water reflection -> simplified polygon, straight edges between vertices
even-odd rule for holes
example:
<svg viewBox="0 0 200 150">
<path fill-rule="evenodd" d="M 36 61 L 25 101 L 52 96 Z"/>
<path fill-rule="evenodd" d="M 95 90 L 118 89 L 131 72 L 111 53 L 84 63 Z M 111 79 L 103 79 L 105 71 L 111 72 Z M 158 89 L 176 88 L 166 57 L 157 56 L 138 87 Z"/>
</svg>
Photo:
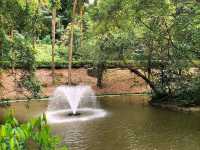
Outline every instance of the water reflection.
<svg viewBox="0 0 200 150">
<path fill-rule="evenodd" d="M 63 136 L 65 140 L 64 143 L 66 143 L 74 150 L 79 150 L 77 149 L 86 150 L 113 150 L 111 149 L 120 150 L 188 150 L 200 150 L 200 144 L 199 140 L 200 136 L 200 125 L 199 127 L 200 116 L 197 114 L 190 114 L 175 112 L 159 109 L 153 108 L 149 106 L 144 103 L 137 103 L 145 100 L 146 102 L 147 98 L 141 97 L 136 97 L 130 96 L 128 97 L 111 97 L 101 98 L 101 104 L 103 108 L 111 114 L 105 118 L 89 122 L 82 123 L 78 124 L 67 124 L 60 127 L 54 126 L 54 131 L 55 133 Z M 60 128 L 66 128 L 65 132 Z"/>
<path fill-rule="evenodd" d="M 200 150 L 200 113 L 191 113 L 174 112 L 166 110 L 154 108 L 147 105 L 148 97 L 140 96 L 122 96 L 120 97 L 105 97 L 99 99 L 101 107 L 109 113 L 106 117 L 83 122 L 75 122 L 51 125 L 53 129 L 54 134 L 61 136 L 63 139 L 62 145 L 68 145 L 70 150 Z M 11 106 L 18 112 L 17 116 L 23 118 L 25 114 L 28 117 L 40 114 L 42 109 L 45 110 L 46 104 L 42 102 L 31 105 L 31 106 L 28 112 L 22 105 Z"/>
</svg>

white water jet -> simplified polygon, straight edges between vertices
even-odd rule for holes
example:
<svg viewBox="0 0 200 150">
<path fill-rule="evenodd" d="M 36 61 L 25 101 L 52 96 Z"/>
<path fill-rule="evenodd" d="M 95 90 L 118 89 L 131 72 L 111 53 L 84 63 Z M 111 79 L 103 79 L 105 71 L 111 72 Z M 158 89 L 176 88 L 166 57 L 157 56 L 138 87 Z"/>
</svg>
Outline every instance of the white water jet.
<svg viewBox="0 0 200 150">
<path fill-rule="evenodd" d="M 96 97 L 94 92 L 90 86 L 80 85 L 76 86 L 63 86 L 57 87 L 53 94 L 53 95 L 50 99 L 47 112 L 46 113 L 48 121 L 52 123 L 59 123 L 77 121 L 85 121 L 96 118 L 104 117 L 107 114 L 104 110 L 99 108 L 99 105 L 97 101 L 96 102 Z M 81 116 L 76 116 L 76 115 L 80 115 Z"/>
<path fill-rule="evenodd" d="M 78 86 L 61 86 L 57 88 L 56 89 L 54 92 L 52 98 L 51 96 L 51 101 L 49 105 L 48 110 L 52 110 L 69 109 L 70 106 L 70 110 L 71 108 L 73 114 L 76 114 L 78 109 L 79 105 L 83 105 L 89 103 L 94 105 L 96 103 L 96 99 L 95 94 L 91 87 L 89 86 L 80 85 Z"/>
</svg>

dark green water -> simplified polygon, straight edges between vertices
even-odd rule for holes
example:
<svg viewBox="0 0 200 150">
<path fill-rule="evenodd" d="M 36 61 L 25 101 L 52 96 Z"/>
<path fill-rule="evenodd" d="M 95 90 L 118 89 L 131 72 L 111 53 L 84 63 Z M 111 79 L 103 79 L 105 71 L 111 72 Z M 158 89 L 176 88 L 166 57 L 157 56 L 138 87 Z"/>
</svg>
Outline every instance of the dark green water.
<svg viewBox="0 0 200 150">
<path fill-rule="evenodd" d="M 70 150 L 200 150 L 200 113 L 190 113 L 176 112 L 155 108 L 152 107 L 143 103 L 147 99 L 141 96 L 122 96 L 118 97 L 105 97 L 99 99 L 102 108 L 104 109 L 109 113 L 106 117 L 88 121 L 58 124 L 51 125 L 53 129 L 54 134 L 61 136 L 63 139 L 62 145 L 68 145 Z M 18 103 L 12 106 L 17 112 L 17 117 L 23 119 L 41 114 L 46 106 L 46 102 L 42 102 L 40 103 L 33 103 L 28 111 L 25 109 L 25 105 Z"/>
</svg>

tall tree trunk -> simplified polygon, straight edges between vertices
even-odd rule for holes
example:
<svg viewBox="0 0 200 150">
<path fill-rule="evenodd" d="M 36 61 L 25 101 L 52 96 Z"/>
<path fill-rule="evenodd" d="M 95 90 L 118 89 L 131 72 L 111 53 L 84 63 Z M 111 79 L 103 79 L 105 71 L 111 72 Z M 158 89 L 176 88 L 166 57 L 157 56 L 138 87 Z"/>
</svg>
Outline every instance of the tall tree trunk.
<svg viewBox="0 0 200 150">
<path fill-rule="evenodd" d="M 11 63 L 12 67 L 12 73 L 14 77 L 14 84 L 16 90 L 17 88 L 17 72 L 15 67 L 16 65 L 16 53 L 14 48 L 13 47 L 12 45 L 12 65 Z M 13 43 L 14 34 L 13 29 L 14 28 L 11 28 L 10 37 L 11 42 Z"/>
<path fill-rule="evenodd" d="M 15 51 L 12 47 L 12 65 L 11 63 L 12 67 L 12 74 L 15 74 Z M 10 35 L 10 39 L 13 43 L 13 28 L 11 28 Z"/>
<path fill-rule="evenodd" d="M 102 88 L 102 86 L 103 74 L 106 68 L 105 67 L 105 62 L 101 62 L 97 64 L 97 87 Z"/>
<path fill-rule="evenodd" d="M 152 66 L 152 57 L 153 47 L 153 43 L 148 43 L 150 44 L 149 49 L 148 58 L 147 71 L 148 75 L 148 79 L 151 80 L 151 76 Z"/>
<path fill-rule="evenodd" d="M 74 19 L 77 5 L 77 0 L 74 0 L 73 7 L 72 21 L 71 26 L 71 34 L 70 43 L 70 47 L 68 57 L 69 55 L 68 62 L 68 84 L 71 85 L 72 83 L 72 78 L 71 80 L 72 76 L 71 78 L 72 63 L 72 54 L 73 50 L 74 36 L 74 29 L 75 17 Z"/>
<path fill-rule="evenodd" d="M 56 9 L 55 5 L 52 9 L 52 81 L 54 85 L 55 83 L 55 39 L 56 25 Z"/>
<path fill-rule="evenodd" d="M 83 18 L 84 10 L 84 6 L 85 5 L 81 6 L 80 13 L 81 20 L 80 25 L 80 35 L 81 33 L 80 37 L 81 35 L 80 40 L 80 46 L 82 49 L 83 43 Z"/>
</svg>

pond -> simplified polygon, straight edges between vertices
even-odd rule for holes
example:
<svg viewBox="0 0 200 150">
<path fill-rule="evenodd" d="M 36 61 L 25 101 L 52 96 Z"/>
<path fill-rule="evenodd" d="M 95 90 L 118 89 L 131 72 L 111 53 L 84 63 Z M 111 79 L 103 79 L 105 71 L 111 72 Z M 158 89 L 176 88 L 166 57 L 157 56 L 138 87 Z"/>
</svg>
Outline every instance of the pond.
<svg viewBox="0 0 200 150">
<path fill-rule="evenodd" d="M 200 150 L 200 114 L 196 113 L 191 113 L 175 112 L 152 107 L 147 104 L 148 97 L 142 96 L 108 96 L 97 98 L 101 106 L 107 113 L 105 117 L 87 121 L 77 122 L 70 122 L 55 124 L 51 124 L 54 134 L 59 136 L 63 139 L 62 142 L 63 145 L 68 145 L 70 150 Z M 45 101 L 37 102 L 33 101 L 28 104 L 23 102 L 13 103 L 11 106 L 15 111 L 17 118 L 23 121 L 29 118 L 39 116 L 47 109 L 47 102 Z M 5 109 L 1 109 L 0 113 L 5 112 Z"/>
</svg>

